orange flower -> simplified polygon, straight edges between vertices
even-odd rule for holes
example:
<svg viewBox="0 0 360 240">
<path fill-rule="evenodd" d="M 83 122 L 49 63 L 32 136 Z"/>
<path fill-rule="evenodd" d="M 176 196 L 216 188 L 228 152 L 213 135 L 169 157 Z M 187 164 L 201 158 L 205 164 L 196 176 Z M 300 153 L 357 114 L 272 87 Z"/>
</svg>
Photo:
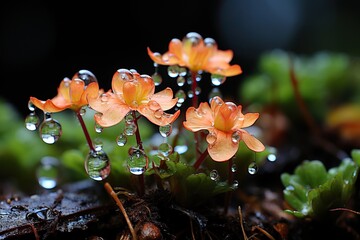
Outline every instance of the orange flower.
<svg viewBox="0 0 360 240">
<path fill-rule="evenodd" d="M 219 97 L 214 97 L 211 101 L 210 105 L 206 102 L 200 103 L 199 108 L 196 109 L 193 107 L 188 108 L 186 114 L 186 121 L 183 122 L 184 127 L 192 132 L 196 132 L 200 130 L 208 130 L 208 134 L 206 140 L 208 143 L 208 151 L 210 156 L 213 160 L 221 162 L 229 159 L 236 154 L 239 146 L 239 142 L 243 140 L 247 147 L 256 152 L 262 152 L 265 148 L 264 146 L 260 141 L 243 129 L 252 125 L 259 118 L 259 113 L 248 113 L 244 115 L 241 111 L 242 107 L 241 105 L 237 106 L 231 102 L 225 102 Z"/>
<path fill-rule="evenodd" d="M 233 52 L 230 50 L 225 51 L 219 50 L 215 41 L 211 38 L 202 39 L 202 36 L 195 32 L 191 32 L 186 35 L 186 37 L 181 41 L 175 38 L 170 41 L 168 51 L 162 55 L 157 52 L 153 52 L 147 47 L 148 54 L 155 63 L 162 65 L 177 65 L 189 68 L 192 72 L 205 71 L 214 74 L 227 77 L 228 76 L 234 76 L 243 73 L 239 65 L 230 65 L 229 63 L 233 57 Z"/>
<path fill-rule="evenodd" d="M 85 82 L 77 77 L 72 80 L 68 78 L 64 78 L 61 82 L 58 88 L 58 94 L 54 98 L 46 100 L 47 101 L 40 100 L 34 97 L 30 97 L 30 101 L 38 108 L 46 112 L 53 113 L 62 111 L 66 109 L 70 109 L 76 112 L 80 110 L 84 106 L 88 104 L 88 97 L 97 97 L 99 94 L 99 87 L 97 82 L 92 82 L 85 86 Z"/>
<path fill-rule="evenodd" d="M 171 89 L 167 88 L 155 94 L 155 85 L 153 79 L 147 75 L 141 75 L 135 71 L 131 71 L 124 69 L 120 69 L 113 75 L 112 82 L 112 89 L 95 99 L 91 99 L 89 102 L 90 107 L 100 113 L 95 115 L 95 120 L 100 126 L 107 127 L 115 125 L 121 121 L 129 111 L 138 111 L 141 115 L 145 116 L 148 120 L 157 125 L 162 126 L 169 124 L 175 121 L 180 114 L 179 110 L 173 114 L 163 112 L 170 109 L 177 103 L 177 98 L 173 98 L 173 93 Z"/>
</svg>

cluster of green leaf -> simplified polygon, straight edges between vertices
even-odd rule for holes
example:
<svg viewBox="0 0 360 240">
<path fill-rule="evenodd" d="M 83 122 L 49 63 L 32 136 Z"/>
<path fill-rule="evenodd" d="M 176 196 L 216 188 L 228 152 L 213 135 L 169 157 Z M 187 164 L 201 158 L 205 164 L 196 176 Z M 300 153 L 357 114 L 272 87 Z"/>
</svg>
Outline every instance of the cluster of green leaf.
<svg viewBox="0 0 360 240">
<path fill-rule="evenodd" d="M 353 150 L 351 155 L 353 159 L 347 158 L 342 160 L 339 166 L 331 168 L 327 171 L 324 165 L 321 161 L 317 160 L 310 161 L 306 160 L 302 162 L 302 164 L 296 167 L 294 174 L 284 173 L 281 176 L 281 180 L 285 188 L 283 191 L 285 199 L 289 205 L 293 208 L 292 210 L 288 209 L 285 211 L 299 218 L 308 218 L 317 219 L 329 216 L 328 214 L 330 209 L 345 207 L 355 190 L 355 185 L 358 175 L 360 163 L 360 150 Z"/>
<path fill-rule="evenodd" d="M 301 95 L 314 117 L 321 120 L 330 108 L 344 102 L 358 102 L 359 96 L 359 61 L 345 54 L 328 52 L 319 52 L 312 55 L 297 55 L 281 50 L 274 50 L 264 53 L 259 59 L 256 73 L 246 76 L 239 88 L 239 95 L 242 102 L 249 104 L 257 104 L 262 106 L 271 105 L 277 105 L 290 116 L 297 118 L 299 113 L 290 76 L 290 64 L 293 63 L 294 72 Z"/>
</svg>

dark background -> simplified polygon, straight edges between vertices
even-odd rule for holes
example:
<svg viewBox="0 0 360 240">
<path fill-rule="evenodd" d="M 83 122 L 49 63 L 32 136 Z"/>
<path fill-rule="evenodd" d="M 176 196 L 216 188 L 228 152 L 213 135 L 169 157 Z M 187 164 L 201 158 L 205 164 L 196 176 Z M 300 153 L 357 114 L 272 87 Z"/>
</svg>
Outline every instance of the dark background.
<svg viewBox="0 0 360 240">
<path fill-rule="evenodd" d="M 275 48 L 279 48 L 301 54 L 309 54 L 324 50 L 343 52 L 356 56 L 360 55 L 360 1 L 328 0 L 221 0 L 143 1 L 134 0 L 130 1 L 96 1 L 64 3 L 63 1 L 48 1 L 44 3 L 33 1 L 2 1 L 0 11 L 0 52 L 1 80 L 0 97 L 13 103 L 22 114 L 28 114 L 27 103 L 30 96 L 34 96 L 44 100 L 55 96 L 57 86 L 64 77 L 71 77 L 80 69 L 91 70 L 97 77 L 101 87 L 107 90 L 111 87 L 111 77 L 118 68 L 136 69 L 140 73 L 151 75 L 154 71 L 152 62 L 145 51 L 147 47 L 162 53 L 167 50 L 169 41 L 173 38 L 181 39 L 189 32 L 196 31 L 204 37 L 213 37 L 217 42 L 221 50 L 233 49 L 234 53 L 232 64 L 239 64 L 243 69 L 244 73 L 231 81 L 224 91 L 228 94 L 234 94 L 237 84 L 241 84 L 241 79 L 256 71 L 256 62 L 261 53 Z"/>
</svg>

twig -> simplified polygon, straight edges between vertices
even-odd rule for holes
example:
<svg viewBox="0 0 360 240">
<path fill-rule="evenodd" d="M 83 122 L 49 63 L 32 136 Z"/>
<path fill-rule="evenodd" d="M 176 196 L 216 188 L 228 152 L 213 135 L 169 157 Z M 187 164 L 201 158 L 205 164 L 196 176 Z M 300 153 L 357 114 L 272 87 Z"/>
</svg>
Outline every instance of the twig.
<svg viewBox="0 0 360 240">
<path fill-rule="evenodd" d="M 254 228 L 255 228 L 261 232 L 271 240 L 275 240 L 275 238 L 265 230 L 258 226 L 254 226 Z"/>
<path fill-rule="evenodd" d="M 114 191 L 110 184 L 107 181 L 104 185 L 108 193 L 114 200 L 124 216 L 125 219 L 128 225 L 128 226 L 133 238 L 133 240 L 137 240 L 137 236 L 132 225 L 124 207 L 122 203 L 115 192 Z"/>
<path fill-rule="evenodd" d="M 360 212 L 345 208 L 335 208 L 333 209 L 328 210 L 331 211 L 345 211 L 350 212 L 355 214 L 360 215 Z"/>
<path fill-rule="evenodd" d="M 244 239 L 244 240 L 248 240 L 248 238 L 245 232 L 243 224 L 243 219 L 242 215 L 241 206 L 238 206 L 239 218 L 240 224 L 242 231 Z"/>
</svg>

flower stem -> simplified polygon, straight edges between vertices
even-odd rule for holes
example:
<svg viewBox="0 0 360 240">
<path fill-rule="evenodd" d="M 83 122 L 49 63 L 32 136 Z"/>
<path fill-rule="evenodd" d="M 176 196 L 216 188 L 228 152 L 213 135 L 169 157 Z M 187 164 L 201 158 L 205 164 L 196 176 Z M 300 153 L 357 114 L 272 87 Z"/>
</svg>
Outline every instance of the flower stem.
<svg viewBox="0 0 360 240">
<path fill-rule="evenodd" d="M 208 155 L 208 150 L 206 149 L 200 156 L 196 161 L 193 166 L 195 169 L 198 169 L 202 163 Z"/>
<path fill-rule="evenodd" d="M 230 159 L 228 161 L 228 182 L 229 186 L 231 186 L 234 178 L 232 169 L 233 161 L 234 160 Z M 224 215 L 226 215 L 228 211 L 231 199 L 231 197 L 233 193 L 233 191 L 228 191 L 225 196 L 224 211 Z"/>
<path fill-rule="evenodd" d="M 79 111 L 75 113 L 77 114 L 76 115 L 83 131 L 87 142 L 91 151 L 95 151 L 94 146 L 93 146 L 91 138 L 87 129 L 84 121 L 82 117 L 82 116 Z"/>
<path fill-rule="evenodd" d="M 136 112 L 134 111 L 132 111 L 133 118 L 134 120 L 134 124 L 136 125 L 136 129 L 135 133 L 136 141 L 138 146 L 141 151 L 144 151 L 141 139 L 138 123 L 138 119 L 136 116 Z M 139 181 L 139 189 L 138 193 L 140 196 L 144 195 L 145 191 L 145 183 L 144 174 L 141 174 L 137 176 Z M 146 157 L 147 160 L 146 165 L 146 169 L 148 166 L 148 160 Z"/>
</svg>

